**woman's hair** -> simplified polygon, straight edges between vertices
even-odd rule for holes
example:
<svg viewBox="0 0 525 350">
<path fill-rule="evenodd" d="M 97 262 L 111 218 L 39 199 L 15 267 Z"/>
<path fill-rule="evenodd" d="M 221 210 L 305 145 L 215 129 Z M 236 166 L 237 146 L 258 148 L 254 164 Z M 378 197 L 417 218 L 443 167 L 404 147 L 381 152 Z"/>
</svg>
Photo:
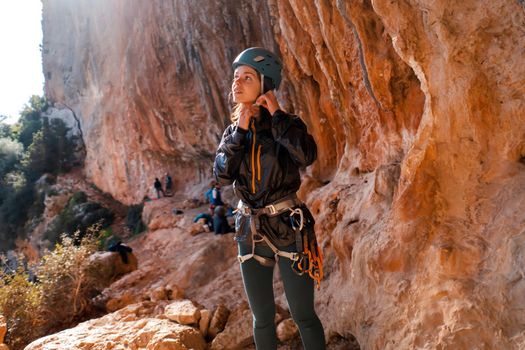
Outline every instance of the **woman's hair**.
<svg viewBox="0 0 525 350">
<path fill-rule="evenodd" d="M 232 123 L 236 123 L 240 116 L 240 104 L 235 104 L 233 108 L 232 112 L 230 116 L 230 121 L 231 119 Z"/>
<path fill-rule="evenodd" d="M 240 116 L 240 104 L 234 104 L 232 112 L 230 116 L 230 121 L 231 119 L 232 123 L 236 123 L 238 119 Z M 264 93 L 267 93 L 266 92 L 274 89 L 274 85 L 272 80 L 269 78 L 265 76 L 264 79 Z M 233 103 L 233 99 L 231 91 L 230 92 L 228 96 L 228 100 Z M 260 81 L 260 76 L 258 73 L 258 77 Z M 265 108 L 261 108 L 261 113 L 262 111 Z"/>
</svg>

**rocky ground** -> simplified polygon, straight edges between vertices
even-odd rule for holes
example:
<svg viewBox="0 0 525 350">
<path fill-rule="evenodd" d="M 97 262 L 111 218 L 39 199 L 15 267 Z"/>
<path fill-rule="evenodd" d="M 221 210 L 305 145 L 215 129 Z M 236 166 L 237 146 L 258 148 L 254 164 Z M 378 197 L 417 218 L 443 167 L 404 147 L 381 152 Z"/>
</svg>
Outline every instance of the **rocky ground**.
<svg viewBox="0 0 525 350">
<path fill-rule="evenodd" d="M 254 349 L 251 325 L 252 319 L 245 296 L 236 256 L 237 252 L 233 234 L 219 235 L 204 230 L 202 223 L 193 223 L 193 218 L 199 213 L 207 211 L 207 205 L 194 198 L 168 197 L 145 202 L 142 218 L 149 230 L 134 236 L 124 230 L 121 207 L 110 198 L 99 193 L 97 189 L 82 180 L 77 172 L 58 178 L 58 187 L 85 191 L 91 200 L 98 201 L 109 209 L 119 211 L 113 227 L 124 233 L 125 243 L 131 247 L 138 264 L 135 270 L 126 274 L 108 287 L 95 300 L 96 304 L 107 310 L 107 315 L 81 323 L 77 326 L 40 339 L 27 346 L 25 350 L 48 349 L 210 349 Z M 296 326 L 290 318 L 278 271 L 275 275 L 275 288 L 278 311 L 276 321 L 281 350 L 302 349 Z M 328 333 L 329 349 L 359 349 L 355 339 L 347 339 Z M 231 189 L 225 189 L 224 198 L 232 200 Z M 178 208 L 183 213 L 174 214 Z"/>
</svg>

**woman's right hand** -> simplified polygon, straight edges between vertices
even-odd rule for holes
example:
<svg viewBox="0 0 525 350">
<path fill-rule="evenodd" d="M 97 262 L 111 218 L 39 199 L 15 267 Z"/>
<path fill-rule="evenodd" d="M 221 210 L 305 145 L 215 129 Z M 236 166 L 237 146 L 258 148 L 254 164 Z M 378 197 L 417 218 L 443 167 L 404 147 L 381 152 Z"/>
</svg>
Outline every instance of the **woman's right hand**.
<svg viewBox="0 0 525 350">
<path fill-rule="evenodd" d="M 251 104 L 241 104 L 240 111 L 240 115 L 238 123 L 238 127 L 243 128 L 241 129 L 248 130 L 249 128 L 250 122 L 252 117 L 256 117 L 259 113 L 259 106 Z"/>
</svg>

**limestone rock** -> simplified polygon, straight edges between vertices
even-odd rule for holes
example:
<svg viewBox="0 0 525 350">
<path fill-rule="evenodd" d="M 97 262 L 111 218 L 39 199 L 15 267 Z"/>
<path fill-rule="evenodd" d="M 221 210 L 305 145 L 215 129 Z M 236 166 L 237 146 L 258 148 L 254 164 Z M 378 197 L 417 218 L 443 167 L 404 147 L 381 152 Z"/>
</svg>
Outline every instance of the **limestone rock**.
<svg viewBox="0 0 525 350">
<path fill-rule="evenodd" d="M 253 323 L 252 315 L 247 303 L 243 303 L 230 314 L 224 330 L 218 334 L 213 340 L 210 349 L 213 350 L 238 350 L 242 349 L 246 346 L 253 343 L 253 329 L 252 327 Z"/>
<path fill-rule="evenodd" d="M 137 270 L 138 262 L 136 256 L 132 253 L 127 253 L 127 263 L 124 263 L 119 253 L 117 252 L 96 252 L 89 257 L 89 264 L 90 268 L 97 270 L 99 275 L 102 279 L 113 280 L 121 276 Z"/>
<path fill-rule="evenodd" d="M 71 195 L 67 193 L 64 193 L 51 196 L 47 195 L 44 200 L 45 207 L 43 216 L 48 223 L 57 215 L 62 211 L 67 204 L 69 199 Z"/>
<path fill-rule="evenodd" d="M 132 248 L 141 264 L 139 269 L 123 276 L 103 291 L 103 304 L 113 299 L 112 304 L 122 306 L 149 298 L 151 290 L 159 281 L 166 286 L 169 301 L 184 298 L 201 302 L 208 310 L 214 310 L 218 304 L 223 304 L 229 307 L 234 307 L 245 297 L 241 278 L 236 260 L 236 247 L 232 240 L 231 235 L 206 235 L 192 236 L 188 235 L 185 229 L 177 227 L 169 230 L 165 229 L 149 232 L 128 243 Z M 193 219 L 194 214 L 184 214 Z"/>
<path fill-rule="evenodd" d="M 73 111 L 81 128 L 86 149 L 85 174 L 100 188 L 128 204 L 140 202 L 145 194 L 151 193 L 154 179 L 169 171 L 174 180 L 175 190 L 180 190 L 202 181 L 201 177 L 208 176 L 209 162 L 216 146 L 218 136 L 222 134 L 226 117 L 229 113 L 228 94 L 231 61 L 238 47 L 246 44 L 243 38 L 248 31 L 252 42 L 263 42 L 268 45 L 275 44 L 270 30 L 258 30 L 242 18 L 253 18 L 259 25 L 270 29 L 269 9 L 264 2 L 243 6 L 227 1 L 202 3 L 198 6 L 184 1 L 169 2 L 159 1 L 139 3 L 127 7 L 127 1 L 120 1 L 94 5 L 88 1 L 70 3 L 45 1 L 43 15 L 43 68 L 46 79 L 45 92 L 58 108 L 66 108 Z M 162 25 L 139 26 L 128 18 L 162 18 Z M 206 50 L 196 49 L 191 55 L 185 43 L 192 43 L 196 40 L 209 43 Z M 233 40 L 217 40 L 217 33 L 228 32 Z M 96 59 L 96 65 L 84 65 L 88 56 Z M 98 67 L 103 56 L 107 66 Z M 209 23 L 210 14 L 216 14 L 215 20 Z"/>
<path fill-rule="evenodd" d="M 149 295 L 149 299 L 152 301 L 167 300 L 168 298 L 168 293 L 167 289 L 163 286 L 156 286 L 150 291 Z"/>
<path fill-rule="evenodd" d="M 297 326 L 293 320 L 293 319 L 289 318 L 280 322 L 277 326 L 276 330 L 278 339 L 282 342 L 285 342 L 299 335 L 299 331 Z"/>
<path fill-rule="evenodd" d="M 117 297 L 110 298 L 106 303 L 105 306 L 106 306 L 106 310 L 110 312 L 116 311 L 128 305 L 138 301 L 133 295 L 132 293 L 128 291 L 129 292 L 124 291 Z"/>
<path fill-rule="evenodd" d="M 190 300 L 179 300 L 173 302 L 166 307 L 165 312 L 166 317 L 181 324 L 197 324 L 201 316 L 199 308 Z"/>
<path fill-rule="evenodd" d="M 171 228 L 175 227 L 182 218 L 181 216 L 175 215 L 172 212 L 170 206 L 166 203 L 174 203 L 172 199 L 168 198 L 164 199 L 160 200 L 152 201 L 145 203 L 142 214 L 142 219 L 144 223 L 145 223 L 149 230 L 157 230 L 167 228 Z"/>
<path fill-rule="evenodd" d="M 212 316 L 211 310 L 203 309 L 200 312 L 201 317 L 199 321 L 199 329 L 201 333 L 205 338 L 208 334 L 208 330 Z"/>
<path fill-rule="evenodd" d="M 43 2 L 43 62 L 46 96 L 60 108 L 67 105 L 77 116 L 86 147 L 85 175 L 100 188 L 128 204 L 139 202 L 151 189 L 153 178 L 169 170 L 180 192 L 196 197 L 196 187 L 209 181 L 211 164 L 221 135 L 229 122 L 230 107 L 228 100 L 232 59 L 247 45 L 267 46 L 281 55 L 284 67 L 284 81 L 277 94 L 282 108 L 299 115 L 316 141 L 318 157 L 313 165 L 303 170 L 303 184 L 298 194 L 315 214 L 317 235 L 325 257 L 325 277 L 316 296 L 319 315 L 327 332 L 349 338 L 353 333 L 364 349 L 468 349 L 475 348 L 516 349 L 525 347 L 523 333 L 525 296 L 524 267 L 525 157 L 525 88 L 524 39 L 525 14 L 523 1 L 364 0 L 356 1 L 325 1 L 277 0 L 237 2 L 221 1 L 202 2 L 199 7 L 188 1 L 143 1 L 129 7 L 124 0 L 106 2 L 47 0 Z M 144 246 L 139 261 L 149 261 L 142 279 L 128 279 L 110 290 L 129 286 L 136 297 L 162 276 L 168 276 L 194 300 L 233 304 L 243 296 L 240 281 L 226 241 L 207 241 L 211 247 L 200 244 L 205 235 L 192 236 L 186 231 L 173 229 L 174 219 L 161 213 L 152 219 L 153 227 L 166 227 L 136 241 Z M 275 298 L 284 299 L 281 290 Z"/>
<path fill-rule="evenodd" d="M 156 303 L 149 303 L 133 304 L 123 309 L 100 318 L 81 323 L 75 327 L 37 340 L 27 346 L 25 350 L 64 349 L 80 350 L 84 349 L 101 350 L 118 348 L 118 346 L 129 348 L 141 348 L 149 350 L 182 350 L 189 349 L 202 350 L 206 349 L 206 343 L 199 331 L 191 327 L 172 322 L 166 319 L 157 319 L 154 312 Z"/>
<path fill-rule="evenodd" d="M 172 283 L 170 285 L 169 283 L 166 287 L 167 296 L 169 300 L 175 300 L 184 298 L 184 292 L 181 288 L 176 285 Z"/>
<path fill-rule="evenodd" d="M 219 304 L 215 310 L 211 319 L 209 327 L 208 332 L 209 337 L 213 339 L 217 336 L 217 334 L 223 331 L 230 315 L 230 311 L 225 305 Z"/>
</svg>

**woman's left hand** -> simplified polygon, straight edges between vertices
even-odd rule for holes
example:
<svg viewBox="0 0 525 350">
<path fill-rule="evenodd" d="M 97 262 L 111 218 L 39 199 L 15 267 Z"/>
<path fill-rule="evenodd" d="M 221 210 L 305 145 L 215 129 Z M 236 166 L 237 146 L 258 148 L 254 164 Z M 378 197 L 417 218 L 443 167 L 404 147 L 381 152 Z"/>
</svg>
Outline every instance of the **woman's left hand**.
<svg viewBox="0 0 525 350">
<path fill-rule="evenodd" d="M 280 109 L 279 103 L 278 103 L 277 99 L 272 90 L 270 90 L 264 94 L 260 95 L 257 99 L 255 103 L 261 106 L 262 106 L 268 110 L 272 116 L 276 111 Z"/>
</svg>

